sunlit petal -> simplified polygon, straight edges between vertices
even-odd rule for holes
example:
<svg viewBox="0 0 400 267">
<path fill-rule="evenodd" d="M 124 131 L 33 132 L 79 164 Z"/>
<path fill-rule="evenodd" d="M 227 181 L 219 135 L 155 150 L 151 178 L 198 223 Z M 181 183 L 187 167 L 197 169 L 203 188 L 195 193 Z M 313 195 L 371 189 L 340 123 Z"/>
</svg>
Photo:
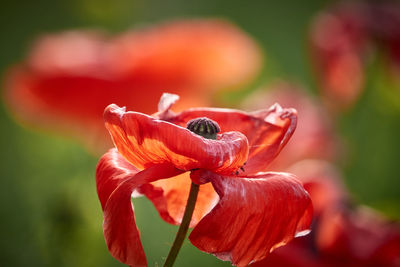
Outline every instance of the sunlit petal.
<svg viewBox="0 0 400 267">
<path fill-rule="evenodd" d="M 215 255 L 222 260 L 228 260 L 238 266 L 245 266 L 254 261 L 258 261 L 264 258 L 274 249 L 285 244 L 294 238 L 307 233 L 312 219 L 312 206 L 310 198 L 300 183 L 292 175 L 284 173 L 266 173 L 251 177 L 222 177 L 205 171 L 202 175 L 209 178 L 221 199 L 213 210 L 202 219 L 192 232 L 189 238 L 193 244 L 201 250 Z"/>
<path fill-rule="evenodd" d="M 125 160 L 114 150 L 111 150 L 101 158 L 96 171 L 98 194 L 102 204 L 104 219 L 103 226 L 104 234 L 108 248 L 113 257 L 126 264 L 134 266 L 147 266 L 146 259 L 140 239 L 140 235 L 135 222 L 135 218 L 131 201 L 131 195 L 133 191 L 143 184 L 177 175 L 182 172 L 171 165 L 166 164 L 160 165 L 155 165 L 143 171 L 135 173 L 134 169 L 130 168 Z"/>
<path fill-rule="evenodd" d="M 180 224 L 184 213 L 191 183 L 189 172 L 187 172 L 172 178 L 161 180 L 142 186 L 140 192 L 152 201 L 163 219 L 168 222 L 174 224 Z M 218 201 L 219 198 L 212 186 L 210 182 L 201 186 L 198 194 L 194 212 L 192 217 L 191 226 L 192 227 L 198 223 L 202 217 L 212 209 Z"/>
<path fill-rule="evenodd" d="M 252 174 L 261 171 L 265 171 L 267 167 L 278 154 L 285 145 L 295 130 L 297 122 L 297 115 L 295 109 L 286 109 L 282 108 L 278 105 L 273 105 L 271 108 L 251 113 L 242 112 L 238 110 L 214 108 L 196 108 L 187 110 L 180 113 L 173 117 L 167 118 L 170 122 L 180 125 L 184 125 L 191 119 L 199 117 L 207 117 L 217 122 L 220 127 L 222 132 L 234 131 L 238 131 L 242 133 L 247 137 L 249 144 L 249 157 L 244 169 L 246 174 Z"/>
<path fill-rule="evenodd" d="M 170 163 L 182 170 L 190 170 L 199 168 L 213 170 L 220 173 L 234 173 L 247 160 L 248 150 L 247 138 L 239 132 L 230 132 L 220 135 L 217 140 L 206 139 L 193 133 L 186 129 L 181 127 L 140 113 L 132 112 L 124 112 L 126 110 L 115 105 L 111 105 L 105 110 L 104 117 L 106 122 L 106 126 L 110 133 L 116 146 L 121 154 L 136 167 L 141 169 L 155 164 Z"/>
</svg>

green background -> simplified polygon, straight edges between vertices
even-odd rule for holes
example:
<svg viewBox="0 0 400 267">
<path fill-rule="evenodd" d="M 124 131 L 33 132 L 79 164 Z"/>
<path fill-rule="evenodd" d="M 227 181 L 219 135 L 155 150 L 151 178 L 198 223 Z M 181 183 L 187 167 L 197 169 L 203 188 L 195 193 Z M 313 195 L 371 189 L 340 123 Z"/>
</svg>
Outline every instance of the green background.
<svg viewBox="0 0 400 267">
<path fill-rule="evenodd" d="M 105 245 L 101 228 L 102 216 L 100 205 L 96 195 L 94 173 L 98 158 L 89 154 L 76 142 L 44 131 L 28 129 L 14 121 L 1 100 L 0 105 L 1 176 L 0 181 L 0 266 L 123 266 L 109 255 Z M 75 28 L 100 28 L 117 33 L 138 25 L 154 23 L 168 19 L 199 17 L 222 17 L 230 20 L 247 32 L 260 44 L 265 54 L 265 65 L 261 76 L 246 90 L 279 78 L 290 79 L 308 88 L 311 94 L 317 91 L 307 52 L 307 33 L 312 17 L 329 3 L 320 1 L 287 1 L 283 0 L 265 1 L 177 1 L 82 0 L 64 1 L 11 1 L 2 1 L 0 12 L 0 71 L 3 77 L 6 69 L 26 56 L 31 43 L 40 34 Z M 392 219 L 400 219 L 400 91 L 389 91 L 393 86 L 388 80 L 377 55 L 367 67 L 368 79 L 365 93 L 354 108 L 338 117 L 337 130 L 344 137 L 347 154 L 336 163 L 345 175 L 345 181 L 357 202 L 369 205 L 383 212 Z M 141 198 L 134 201 L 137 220 L 150 266 L 161 266 L 176 232 L 177 228 L 162 221 L 148 200 Z M 230 266 L 230 263 L 219 261 L 214 257 L 201 252 L 186 241 L 175 266 Z M 232 104 L 238 101 L 243 94 L 231 95 Z"/>
</svg>

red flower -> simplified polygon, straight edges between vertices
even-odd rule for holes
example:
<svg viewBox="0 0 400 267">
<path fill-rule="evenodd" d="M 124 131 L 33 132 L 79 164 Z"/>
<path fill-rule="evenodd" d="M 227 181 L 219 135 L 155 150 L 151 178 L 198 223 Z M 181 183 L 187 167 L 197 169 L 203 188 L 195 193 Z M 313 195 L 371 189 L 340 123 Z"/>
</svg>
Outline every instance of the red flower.
<svg viewBox="0 0 400 267">
<path fill-rule="evenodd" d="M 398 224 L 388 222 L 386 218 L 374 211 L 362 206 L 353 210 L 340 208 L 331 210 L 323 214 L 316 238 L 316 243 L 319 248 L 324 254 L 326 259 L 336 259 L 336 261 L 341 263 L 345 266 L 359 266 L 367 264 L 374 266 L 400 266 L 400 229 Z"/>
<path fill-rule="evenodd" d="M 268 105 L 277 102 L 285 106 L 289 106 L 295 108 L 299 114 L 298 125 L 295 132 L 286 146 L 278 158 L 271 164 L 271 168 L 278 171 L 282 171 L 292 173 L 299 177 L 313 201 L 314 213 L 317 216 L 326 209 L 333 206 L 347 198 L 347 194 L 344 185 L 341 184 L 341 179 L 340 175 L 331 162 L 337 159 L 342 146 L 339 139 L 334 133 L 333 126 L 326 112 L 322 106 L 299 86 L 285 82 L 277 82 L 262 90 L 257 91 L 247 98 L 243 105 L 244 108 L 259 108 L 264 104 Z"/>
<path fill-rule="evenodd" d="M 347 107 L 352 105 L 358 98 L 364 86 L 363 55 L 366 51 L 369 34 L 365 24 L 365 18 L 358 6 L 359 5 L 342 5 L 329 12 L 322 13 L 318 15 L 313 24 L 311 30 L 311 48 L 312 58 L 315 65 L 315 71 L 317 72 L 323 95 L 328 98 L 327 104 L 336 107 Z"/>
<path fill-rule="evenodd" d="M 272 164 L 272 169 L 279 171 L 286 171 L 289 166 L 305 159 L 322 159 L 331 161 L 335 159 L 341 147 L 339 139 L 334 132 L 333 126 L 327 113 L 319 102 L 306 93 L 304 89 L 295 84 L 282 81 L 277 81 L 265 88 L 256 91 L 252 94 L 243 102 L 242 107 L 246 110 L 254 110 L 266 105 L 270 105 L 277 102 L 284 106 L 289 106 L 295 108 L 299 114 L 298 119 L 298 124 L 295 132 L 280 156 Z"/>
<path fill-rule="evenodd" d="M 293 175 L 287 173 L 265 172 L 269 164 L 277 155 L 291 136 L 296 125 L 296 112 L 292 109 L 283 109 L 278 105 L 273 105 L 270 109 L 249 113 L 228 109 L 204 108 L 189 109 L 177 114 L 170 111 L 170 107 L 177 99 L 165 94 L 159 105 L 159 112 L 152 117 L 138 112 L 128 112 L 114 104 L 107 107 L 104 114 L 106 126 L 112 137 L 117 149 L 112 149 L 101 158 L 97 168 L 97 188 L 104 214 L 104 232 L 107 245 L 112 255 L 123 263 L 135 266 L 146 265 L 146 259 L 141 245 L 130 198 L 133 191 L 145 194 L 153 203 L 165 221 L 176 224 L 181 222 L 186 198 L 190 183 L 202 184 L 191 223 L 194 228 L 189 238 L 193 245 L 201 250 L 215 255 L 222 260 L 230 260 L 234 265 L 245 266 L 252 262 L 261 260 L 274 249 L 285 244 L 295 237 L 306 233 L 312 220 L 312 205 L 307 193 Z M 206 117 L 218 123 L 222 131 L 215 140 L 206 139 L 182 127 L 189 121 L 199 117 Z"/>
<path fill-rule="evenodd" d="M 400 5 L 392 1 L 357 1 L 359 2 L 342 3 L 319 15 L 316 19 L 311 30 L 311 45 L 313 60 L 315 64 L 315 69 L 319 74 L 323 93 L 330 101 L 329 105 L 345 107 L 351 106 L 356 101 L 363 90 L 365 77 L 364 66 L 368 61 L 371 47 L 383 48 L 385 59 L 389 64 L 390 69 L 397 78 L 400 68 Z"/>
<path fill-rule="evenodd" d="M 340 181 L 337 173 L 330 164 L 315 160 L 306 160 L 296 164 L 288 170 L 298 175 L 303 183 L 304 187 L 310 195 L 315 209 L 315 217 L 312 234 L 295 240 L 287 245 L 274 251 L 271 256 L 260 262 L 253 265 L 255 267 L 288 265 L 297 267 L 338 266 L 400 266 L 400 226 L 389 222 L 379 214 L 363 207 L 350 207 L 348 195 Z"/>
<path fill-rule="evenodd" d="M 331 162 L 335 160 L 341 147 L 321 106 L 303 92 L 294 86 L 286 83 L 279 83 L 266 90 L 257 92 L 245 101 L 245 107 L 258 108 L 262 104 L 268 104 L 272 101 L 277 101 L 286 106 L 291 106 L 297 109 L 299 116 L 299 125 L 290 141 L 277 159 L 270 167 L 276 170 L 292 173 L 297 176 L 312 199 L 314 210 L 313 232 L 309 235 L 295 239 L 287 245 L 276 250 L 267 258 L 251 266 L 296 266 L 300 267 L 327 266 L 398 266 L 400 262 L 400 231 L 399 227 L 386 221 L 383 217 L 371 211 L 366 212 L 364 208 L 355 207 L 351 209 L 349 195 L 341 180 L 341 175 Z"/>
<path fill-rule="evenodd" d="M 101 115 L 105 107 L 110 103 L 131 107 L 138 111 L 150 114 L 154 111 L 157 103 L 154 99 L 158 99 L 163 91 L 167 90 L 184 96 L 186 100 L 177 105 L 179 109 L 209 104 L 212 90 L 237 87 L 255 77 L 260 67 L 260 50 L 252 40 L 236 27 L 227 22 L 218 20 L 189 20 L 167 23 L 157 27 L 132 31 L 110 38 L 96 32 L 73 31 L 45 36 L 37 41 L 27 61 L 14 67 L 8 72 L 5 88 L 5 99 L 14 113 L 25 121 L 61 131 L 82 138 L 98 150 L 99 144 L 111 144 L 103 125 Z"/>
</svg>

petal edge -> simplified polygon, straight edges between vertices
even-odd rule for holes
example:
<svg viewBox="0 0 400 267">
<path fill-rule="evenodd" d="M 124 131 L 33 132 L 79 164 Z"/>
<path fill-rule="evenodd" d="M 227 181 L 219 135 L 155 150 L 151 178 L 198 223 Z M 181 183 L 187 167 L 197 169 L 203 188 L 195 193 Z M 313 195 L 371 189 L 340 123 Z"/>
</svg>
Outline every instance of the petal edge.
<svg viewBox="0 0 400 267">
<path fill-rule="evenodd" d="M 182 171 L 177 170 L 174 166 L 166 164 L 160 165 L 155 165 L 145 170 L 135 173 L 125 169 L 123 164 L 128 164 L 113 148 L 101 158 L 96 173 L 98 192 L 102 204 L 104 219 L 103 226 L 104 234 L 107 246 L 112 256 L 123 263 L 133 266 L 147 266 L 146 257 L 140 239 L 140 234 L 135 222 L 135 217 L 131 200 L 131 195 L 133 191 L 142 185 L 161 179 L 168 178 L 181 173 Z"/>
<path fill-rule="evenodd" d="M 312 207 L 311 200 L 299 181 L 292 175 L 284 173 L 266 173 L 246 178 L 224 177 L 205 172 L 204 175 L 210 178 L 215 189 L 220 197 L 220 201 L 213 210 L 202 219 L 189 236 L 190 242 L 201 250 L 215 255 L 222 260 L 229 260 L 236 266 L 246 266 L 252 262 L 258 261 L 266 257 L 269 252 L 293 239 L 296 235 L 308 229 L 312 219 Z"/>
<path fill-rule="evenodd" d="M 126 112 L 125 108 L 121 108 L 116 105 L 112 104 L 105 109 L 104 116 L 106 126 L 109 131 L 118 150 L 126 159 L 139 169 L 142 169 L 157 164 L 170 163 L 182 170 L 189 170 L 201 168 L 212 170 L 219 173 L 226 173 L 231 174 L 241 167 L 247 159 L 248 153 L 248 142 L 246 137 L 239 132 L 228 132 L 218 136 L 217 140 L 206 139 L 193 133 L 186 129 L 177 125 L 140 113 L 134 112 Z"/>
</svg>

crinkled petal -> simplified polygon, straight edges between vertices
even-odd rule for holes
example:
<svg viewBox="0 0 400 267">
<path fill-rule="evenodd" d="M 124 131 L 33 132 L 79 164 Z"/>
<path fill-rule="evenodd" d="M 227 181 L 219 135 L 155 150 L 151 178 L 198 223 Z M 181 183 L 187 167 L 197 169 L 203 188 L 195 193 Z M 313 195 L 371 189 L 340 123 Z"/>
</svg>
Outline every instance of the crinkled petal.
<svg viewBox="0 0 400 267">
<path fill-rule="evenodd" d="M 147 266 L 146 258 L 144 252 L 140 239 L 140 235 L 135 222 L 135 218 L 131 201 L 131 195 L 133 191 L 142 185 L 159 179 L 168 178 L 182 173 L 171 165 L 166 164 L 160 165 L 155 165 L 138 173 L 134 168 L 130 167 L 128 162 L 114 149 L 108 152 L 100 159 L 96 173 L 97 188 L 100 201 L 102 205 L 104 218 L 103 227 L 105 239 L 109 250 L 113 257 L 126 264 L 133 266 Z"/>
<path fill-rule="evenodd" d="M 260 171 L 265 171 L 270 162 L 275 158 L 286 144 L 292 135 L 296 127 L 297 121 L 297 114 L 296 110 L 283 108 L 276 104 L 270 108 L 251 113 L 248 113 L 237 110 L 216 108 L 196 108 L 187 110 L 175 115 L 174 117 L 162 118 L 174 123 L 183 126 L 190 120 L 199 117 L 207 117 L 217 122 L 220 127 L 222 132 L 233 131 L 238 131 L 242 133 L 247 137 L 249 144 L 249 153 L 248 160 L 244 168 L 246 174 L 253 174 Z"/>
<path fill-rule="evenodd" d="M 121 183 L 137 174 L 140 171 L 123 158 L 121 154 L 116 150 L 118 149 L 113 148 L 108 151 L 101 159 L 97 167 L 96 174 L 96 183 L 98 196 L 101 204 L 103 211 L 110 196 L 113 192 Z"/>
<path fill-rule="evenodd" d="M 169 110 L 180 98 L 178 95 L 169 93 L 163 93 L 158 104 L 158 112 L 162 113 L 165 112 L 169 111 Z"/>
<path fill-rule="evenodd" d="M 130 162 L 135 166 L 140 169 L 156 164 L 167 163 L 171 163 L 181 170 L 190 170 L 199 168 L 211 170 L 220 173 L 232 173 L 242 166 L 247 159 L 248 153 L 248 147 L 247 138 L 242 134 L 238 132 L 230 132 L 220 135 L 217 140 L 206 139 L 193 133 L 186 129 L 176 125 L 136 112 L 125 112 L 125 109 L 114 105 L 110 105 L 105 110 L 104 115 L 106 126 L 110 133 L 116 146 L 121 154 Z"/>
<path fill-rule="evenodd" d="M 212 211 L 203 218 L 188 237 L 194 245 L 201 250 L 215 255 L 222 260 L 230 260 L 234 265 L 245 266 L 252 262 L 262 260 L 274 249 L 285 244 L 297 236 L 307 234 L 312 218 L 312 207 L 311 200 L 299 181 L 292 175 L 284 173 L 264 173 L 250 177 L 223 177 L 205 171 L 202 175 L 210 179 L 221 200 Z"/>
<path fill-rule="evenodd" d="M 186 172 L 170 179 L 161 180 L 142 186 L 140 190 L 145 196 L 151 200 L 162 218 L 167 222 L 173 224 L 180 224 L 183 216 L 189 194 L 191 183 L 190 172 Z M 195 208 L 192 216 L 191 227 L 195 226 L 205 214 L 206 214 L 215 206 L 219 199 L 218 196 L 210 183 L 208 183 L 200 186 Z"/>
<path fill-rule="evenodd" d="M 326 110 L 322 107 L 321 103 L 308 94 L 304 89 L 295 84 L 282 81 L 277 81 L 260 90 L 257 90 L 244 100 L 241 106 L 244 110 L 255 110 L 263 108 L 267 105 L 271 105 L 277 102 L 282 106 L 295 108 L 298 113 L 298 121 L 296 129 L 289 142 L 269 168 L 275 171 L 287 171 L 286 168 L 297 161 L 307 158 L 314 158 L 332 160 L 337 156 L 341 147 L 338 139 L 333 130 L 331 121 L 328 116 Z"/>
<path fill-rule="evenodd" d="M 252 267 L 277 266 L 310 267 L 343 266 L 343 267 L 364 266 L 399 266 L 400 260 L 400 231 L 399 226 L 386 220 L 377 213 L 363 207 L 359 207 L 355 210 L 335 207 L 325 211 L 320 219 L 316 220 L 313 231 L 310 235 L 302 237 L 292 241 L 286 246 L 277 249 L 268 257 L 257 264 L 253 264 Z"/>
</svg>

